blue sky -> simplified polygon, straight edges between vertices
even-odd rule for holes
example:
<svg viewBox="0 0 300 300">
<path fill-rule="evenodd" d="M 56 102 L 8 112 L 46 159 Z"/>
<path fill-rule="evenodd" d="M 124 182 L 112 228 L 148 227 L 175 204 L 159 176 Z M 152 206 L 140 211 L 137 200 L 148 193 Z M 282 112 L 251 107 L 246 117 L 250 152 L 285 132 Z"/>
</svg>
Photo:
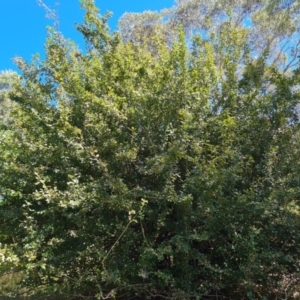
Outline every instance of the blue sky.
<svg viewBox="0 0 300 300">
<path fill-rule="evenodd" d="M 52 21 L 46 18 L 44 9 L 37 4 L 36 0 L 2 0 L 0 7 L 0 70 L 12 69 L 18 71 L 11 59 L 15 56 L 20 56 L 29 62 L 34 54 L 39 53 L 43 58 L 44 54 L 44 45 L 47 33 L 46 28 L 47 25 L 52 25 Z M 170 7 L 174 4 L 174 0 L 153 0 L 149 1 L 145 0 L 95 0 L 103 15 L 108 10 L 113 12 L 113 16 L 110 22 L 111 29 L 116 29 L 118 19 L 126 12 L 140 12 L 146 10 L 159 10 L 163 8 Z M 48 6 L 56 9 L 59 15 L 60 23 L 60 29 L 65 37 L 73 39 L 78 43 L 83 46 L 83 41 L 80 35 L 75 28 L 74 23 L 82 23 L 84 11 L 80 7 L 78 0 L 44 0 L 43 2 Z M 59 2 L 58 7 L 54 4 Z"/>
</svg>

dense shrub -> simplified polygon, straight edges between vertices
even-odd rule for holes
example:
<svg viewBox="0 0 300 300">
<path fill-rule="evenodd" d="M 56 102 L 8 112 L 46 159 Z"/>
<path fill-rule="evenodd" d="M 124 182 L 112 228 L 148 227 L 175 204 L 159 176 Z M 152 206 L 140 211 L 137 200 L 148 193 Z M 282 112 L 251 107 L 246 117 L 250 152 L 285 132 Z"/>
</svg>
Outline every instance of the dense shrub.
<svg viewBox="0 0 300 300">
<path fill-rule="evenodd" d="M 105 17 L 99 17 L 92 1 L 83 1 L 86 10 L 85 23 L 77 28 L 86 37 L 87 52 L 80 52 L 75 45 L 54 31 L 50 32 L 46 45 L 47 55 L 45 61 L 28 64 L 19 58 L 18 63 L 24 75 L 4 95 L 12 101 L 9 126 L 1 126 L 0 176 L 1 208 L 0 227 L 2 274 L 12 267 L 24 274 L 24 286 L 36 288 L 42 286 L 73 296 L 102 299 L 141 297 L 177 299 L 205 299 L 209 297 L 239 299 L 269 299 L 289 295 L 298 278 L 300 253 L 299 182 L 300 141 L 297 109 L 299 101 L 299 71 L 284 73 L 273 65 L 268 64 L 268 52 L 255 59 L 249 55 L 246 29 L 236 27 L 229 19 L 224 21 L 221 32 L 204 38 L 197 35 L 186 41 L 182 27 L 178 29 L 178 37 L 170 44 L 158 28 L 155 35 L 149 35 L 138 45 L 121 39 L 119 35 L 109 33 Z"/>
</svg>

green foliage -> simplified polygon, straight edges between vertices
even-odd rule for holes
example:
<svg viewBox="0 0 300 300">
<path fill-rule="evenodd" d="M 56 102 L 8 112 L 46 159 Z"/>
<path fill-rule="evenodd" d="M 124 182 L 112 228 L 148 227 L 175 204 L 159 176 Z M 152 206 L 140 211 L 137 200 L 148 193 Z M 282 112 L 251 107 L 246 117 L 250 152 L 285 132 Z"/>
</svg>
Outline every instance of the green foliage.
<svg viewBox="0 0 300 300">
<path fill-rule="evenodd" d="M 110 35 L 106 24 L 107 16 L 101 18 L 92 0 L 84 0 L 81 5 L 86 9 L 85 22 L 77 28 L 86 38 L 87 52 L 82 54 L 72 42 L 51 30 L 46 44 L 47 56 L 45 61 L 30 64 L 18 59 L 23 76 L 6 95 L 15 105 L 11 106 L 12 123 L 1 130 L 0 153 L 0 210 L 0 272 L 5 275 L 12 268 L 24 276 L 22 283 L 27 288 L 42 288 L 71 297 L 101 299 L 140 297 L 178 299 L 205 299 L 213 297 L 217 299 L 269 299 L 291 296 L 293 286 L 299 278 L 300 240 L 299 202 L 300 146 L 298 111 L 299 105 L 299 71 L 286 75 L 269 62 L 267 52 L 255 60 L 249 57 L 246 28 L 237 28 L 229 19 L 224 22 L 221 30 L 205 40 L 196 34 L 187 46 L 183 27 L 178 28 L 176 41 L 169 43 L 162 32 L 151 33 L 143 43 L 122 42 L 117 34 Z"/>
<path fill-rule="evenodd" d="M 159 29 L 168 43 L 174 42 L 177 38 L 177 34 L 178 26 L 183 26 L 187 38 L 193 39 L 195 32 L 201 33 L 204 36 L 218 35 L 222 28 L 225 20 L 230 20 L 235 27 L 242 28 L 247 27 L 247 44 L 249 53 L 253 57 L 257 57 L 269 50 L 269 62 L 274 64 L 282 70 L 287 71 L 294 69 L 299 62 L 299 53 L 300 49 L 299 36 L 299 16 L 300 0 L 232 0 L 228 1 L 222 0 L 175 0 L 175 5 L 170 8 L 155 12 L 147 11 L 140 13 L 126 13 L 119 19 L 119 28 L 121 36 L 124 41 L 131 41 L 136 44 L 140 44 L 144 37 L 150 36 Z M 150 38 L 147 43 L 152 43 Z"/>
</svg>

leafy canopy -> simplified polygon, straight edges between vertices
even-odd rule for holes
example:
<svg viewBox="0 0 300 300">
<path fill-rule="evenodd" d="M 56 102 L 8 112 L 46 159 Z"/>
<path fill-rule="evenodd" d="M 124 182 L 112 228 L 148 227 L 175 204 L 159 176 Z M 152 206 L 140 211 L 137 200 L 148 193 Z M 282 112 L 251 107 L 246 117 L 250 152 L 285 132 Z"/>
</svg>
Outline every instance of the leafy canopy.
<svg viewBox="0 0 300 300">
<path fill-rule="evenodd" d="M 268 299 L 291 295 L 298 279 L 300 254 L 299 185 L 300 166 L 299 105 L 299 68 L 286 72 L 270 60 L 274 55 L 271 47 L 254 59 L 251 40 L 252 28 L 237 26 L 229 11 L 218 22 L 218 31 L 208 30 L 204 36 L 197 34 L 186 37 L 184 23 L 175 30 L 176 34 L 172 40 L 166 39 L 163 24 L 134 41 L 116 33 L 110 34 L 107 25 L 107 15 L 101 17 L 92 0 L 82 0 L 82 6 L 86 11 L 84 23 L 77 28 L 86 39 L 87 52 L 80 52 L 75 44 L 51 29 L 46 43 L 47 59 L 29 64 L 21 59 L 16 60 L 23 75 L 0 94 L 1 102 L 10 98 L 10 123 L 1 120 L 0 133 L 0 261 L 0 273 L 5 274 L 13 268 L 24 277 L 23 285 L 28 289 L 42 287 L 69 297 L 104 299 L 139 297 L 178 299 L 226 299 Z M 274 16 L 281 17 L 283 10 Z"/>
</svg>

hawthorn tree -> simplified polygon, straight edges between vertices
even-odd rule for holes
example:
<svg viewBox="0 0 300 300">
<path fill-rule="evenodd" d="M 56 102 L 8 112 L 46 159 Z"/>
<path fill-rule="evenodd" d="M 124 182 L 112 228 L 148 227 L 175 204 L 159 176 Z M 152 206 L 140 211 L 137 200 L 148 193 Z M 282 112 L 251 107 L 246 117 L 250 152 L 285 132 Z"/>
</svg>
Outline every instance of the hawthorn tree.
<svg viewBox="0 0 300 300">
<path fill-rule="evenodd" d="M 123 34 L 110 33 L 107 24 L 108 15 L 101 17 L 92 0 L 83 0 L 82 5 L 86 11 L 84 23 L 77 28 L 86 39 L 87 50 L 81 53 L 73 42 L 51 29 L 46 44 L 46 60 L 29 64 L 21 59 L 16 60 L 23 74 L 2 97 L 11 100 L 12 123 L 1 127 L 0 156 L 0 239 L 1 271 L 3 275 L 12 267 L 23 276 L 22 284 L 28 289 L 46 289 L 63 294 L 65 299 L 71 297 L 98 299 L 130 298 L 205 299 L 267 299 L 292 296 L 299 278 L 300 238 L 299 202 L 300 198 L 299 71 L 296 67 L 287 72 L 271 61 L 274 52 L 264 51 L 256 58 L 251 56 L 251 28 L 237 26 L 229 11 L 219 22 L 218 31 L 187 36 L 184 25 L 178 26 L 173 40 L 167 39 L 162 25 L 135 40 L 125 39 Z"/>
</svg>

